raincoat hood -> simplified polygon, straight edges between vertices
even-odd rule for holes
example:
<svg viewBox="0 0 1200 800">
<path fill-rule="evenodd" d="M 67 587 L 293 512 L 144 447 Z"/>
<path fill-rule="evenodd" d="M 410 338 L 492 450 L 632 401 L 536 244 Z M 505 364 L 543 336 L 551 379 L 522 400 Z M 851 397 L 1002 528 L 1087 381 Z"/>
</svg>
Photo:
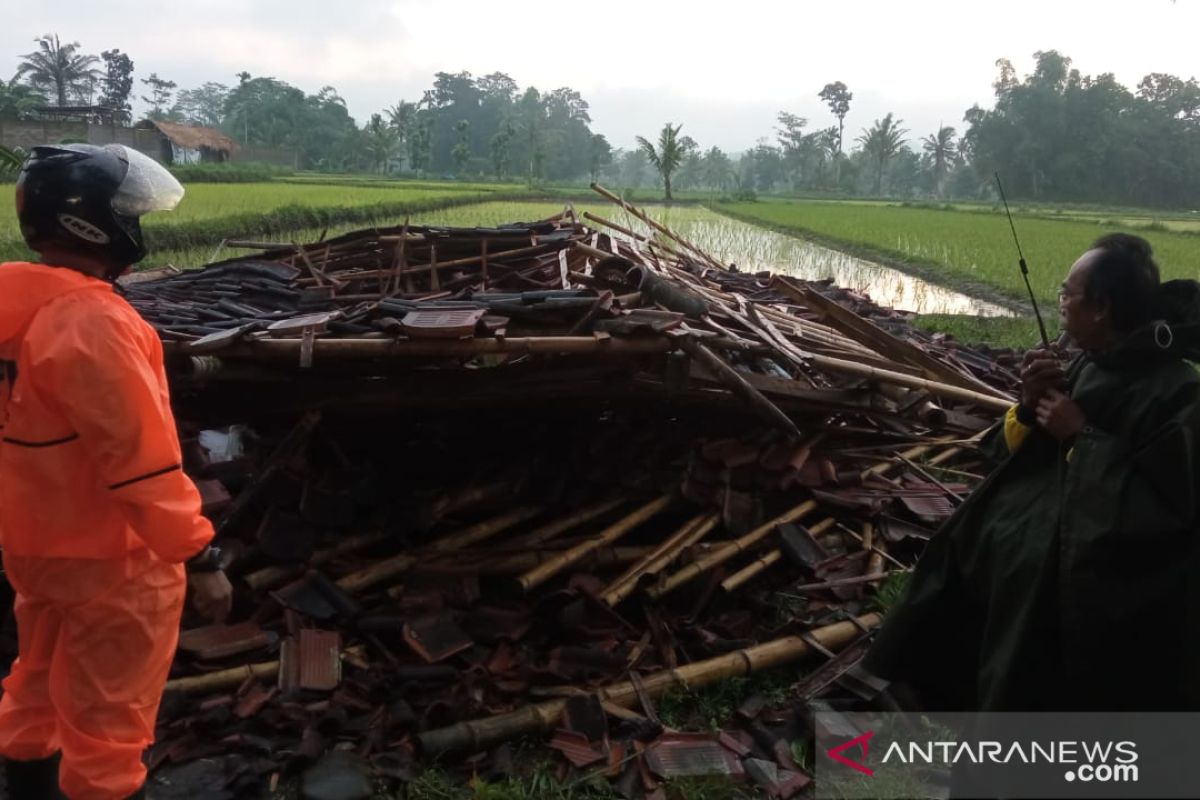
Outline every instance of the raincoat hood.
<svg viewBox="0 0 1200 800">
<path fill-rule="evenodd" d="M 0 360 L 16 361 L 18 357 L 21 339 L 40 308 L 60 295 L 82 289 L 96 289 L 111 292 L 111 285 L 72 269 L 25 262 L 0 263 Z"/>
<path fill-rule="evenodd" d="M 1144 363 L 1147 359 L 1176 358 L 1200 361 L 1200 281 L 1180 279 L 1163 282 L 1159 288 L 1156 300 L 1159 306 L 1159 319 L 1135 330 L 1108 352 L 1093 354 L 1093 360 L 1104 367 L 1117 368 Z"/>
</svg>

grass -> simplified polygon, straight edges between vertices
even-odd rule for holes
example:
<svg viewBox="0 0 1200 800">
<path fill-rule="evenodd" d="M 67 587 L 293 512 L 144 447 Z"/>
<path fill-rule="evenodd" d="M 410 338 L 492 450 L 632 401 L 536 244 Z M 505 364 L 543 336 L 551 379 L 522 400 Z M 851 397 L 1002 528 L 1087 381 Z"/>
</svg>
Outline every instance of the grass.
<svg viewBox="0 0 1200 800">
<path fill-rule="evenodd" d="M 934 333 L 946 333 L 952 335 L 958 342 L 974 345 L 986 345 L 993 348 L 1026 349 L 1038 343 L 1040 338 L 1036 321 L 1033 317 L 1022 316 L 1006 317 L 984 317 L 968 315 L 930 314 L 918 316 L 914 321 L 915 326 Z M 1059 333 L 1057 313 L 1045 320 L 1049 338 L 1053 341 Z"/>
<path fill-rule="evenodd" d="M 940 284 L 969 291 L 990 290 L 1022 302 L 1026 294 L 1007 221 L 1003 214 L 987 211 L 972 213 L 931 208 L 825 202 L 801 202 L 772 199 L 764 202 L 716 204 L 715 209 L 736 218 L 807 237 L 901 268 Z M 1057 290 L 1070 265 L 1098 237 L 1115 229 L 1093 221 L 1022 216 L 1017 229 L 1030 267 L 1030 279 L 1037 297 L 1048 308 L 1054 307 Z M 1200 236 L 1157 230 L 1143 230 L 1139 232 L 1152 243 L 1165 278 L 1200 278 Z"/>
<path fill-rule="evenodd" d="M 790 687 L 798 678 L 798 674 L 786 668 L 755 673 L 751 675 L 726 678 L 706 687 L 694 689 L 684 683 L 675 683 L 657 702 L 659 717 L 666 726 L 679 729 L 705 729 L 716 732 L 728 726 L 739 706 L 752 695 L 762 695 L 769 705 L 779 705 L 788 702 Z"/>
<path fill-rule="evenodd" d="M 885 615 L 892 610 L 902 597 L 911 580 L 911 573 L 900 573 L 888 576 L 870 598 L 870 602 L 873 608 Z"/>
<path fill-rule="evenodd" d="M 186 196 L 175 211 L 145 216 L 143 223 L 151 253 L 211 247 L 227 238 L 252 238 L 282 236 L 298 231 L 342 224 L 358 227 L 381 223 L 392 223 L 408 214 L 454 205 L 476 203 L 496 195 L 490 192 L 482 193 L 475 187 L 454 184 L 409 186 L 397 184 L 367 188 L 332 184 L 270 182 L 233 184 L 203 183 L 188 184 Z M 0 260 L 16 260 L 30 257 L 21 239 L 15 213 L 15 199 L 12 193 L 0 191 Z"/>
</svg>

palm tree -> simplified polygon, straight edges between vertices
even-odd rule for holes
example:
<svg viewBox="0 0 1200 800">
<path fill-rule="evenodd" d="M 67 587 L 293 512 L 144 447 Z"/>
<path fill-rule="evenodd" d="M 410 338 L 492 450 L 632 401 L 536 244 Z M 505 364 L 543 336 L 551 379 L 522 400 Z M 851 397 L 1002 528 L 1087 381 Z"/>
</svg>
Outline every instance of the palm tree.
<svg viewBox="0 0 1200 800">
<path fill-rule="evenodd" d="M 694 142 L 688 137 L 678 137 L 682 124 L 673 127 L 670 123 L 666 123 L 660 133 L 657 147 L 642 136 L 636 136 L 640 149 L 663 178 L 666 202 L 672 201 L 671 176 L 684 161 L 690 149 L 694 148 Z"/>
<path fill-rule="evenodd" d="M 397 147 L 397 136 L 395 132 L 384 120 L 381 114 L 375 112 L 370 118 L 365 128 L 367 152 L 371 159 L 373 166 L 381 173 L 386 172 L 390 161 Z"/>
<path fill-rule="evenodd" d="M 53 90 L 58 106 L 67 106 L 69 95 L 84 93 L 99 80 L 98 59 L 94 56 L 77 52 L 80 46 L 77 41 L 63 45 L 56 34 L 48 34 L 34 40 L 40 45 L 38 50 L 22 56 L 13 80 L 25 78 L 35 89 Z"/>
<path fill-rule="evenodd" d="M 922 138 L 923 150 L 933 162 L 933 173 L 935 184 L 935 191 L 938 197 L 943 197 L 944 180 L 950 166 L 956 160 L 958 153 L 955 143 L 956 129 L 951 126 L 941 126 L 936 133 Z"/>
<path fill-rule="evenodd" d="M 397 104 L 387 109 L 390 125 L 398 134 L 398 147 L 403 154 L 414 132 L 417 115 L 417 105 L 411 101 L 400 100 Z"/>
<path fill-rule="evenodd" d="M 864 129 L 861 135 L 856 140 L 862 147 L 864 154 L 873 161 L 876 166 L 875 194 L 880 194 L 882 187 L 883 172 L 888 162 L 905 148 L 904 136 L 908 131 L 899 127 L 903 120 L 893 120 L 893 114 L 889 112 L 882 120 L 876 120 L 871 129 Z"/>
</svg>

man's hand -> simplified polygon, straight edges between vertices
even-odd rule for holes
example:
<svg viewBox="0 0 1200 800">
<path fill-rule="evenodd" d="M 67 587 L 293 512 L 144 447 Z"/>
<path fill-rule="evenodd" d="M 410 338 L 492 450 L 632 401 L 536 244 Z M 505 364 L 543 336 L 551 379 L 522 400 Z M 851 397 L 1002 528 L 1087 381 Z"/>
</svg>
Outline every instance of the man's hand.
<svg viewBox="0 0 1200 800">
<path fill-rule="evenodd" d="M 1060 391 L 1051 388 L 1038 402 L 1036 412 L 1039 426 L 1061 442 L 1076 436 L 1086 424 L 1086 418 L 1080 406 Z"/>
<path fill-rule="evenodd" d="M 188 578 L 193 593 L 192 602 L 193 607 L 198 613 L 216 623 L 223 623 L 232 610 L 233 591 L 230 582 L 222 570 L 190 574 Z"/>
<path fill-rule="evenodd" d="M 1056 351 L 1043 348 L 1037 348 L 1026 352 L 1020 373 L 1021 385 L 1021 404 L 1031 409 L 1035 409 L 1042 398 L 1052 389 L 1061 390 L 1066 389 L 1066 380 L 1062 365 Z"/>
</svg>

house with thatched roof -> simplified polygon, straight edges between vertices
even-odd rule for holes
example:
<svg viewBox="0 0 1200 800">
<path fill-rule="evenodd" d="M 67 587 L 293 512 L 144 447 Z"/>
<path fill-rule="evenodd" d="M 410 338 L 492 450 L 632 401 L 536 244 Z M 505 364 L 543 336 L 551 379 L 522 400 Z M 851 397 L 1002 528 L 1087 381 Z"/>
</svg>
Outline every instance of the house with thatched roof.
<svg viewBox="0 0 1200 800">
<path fill-rule="evenodd" d="M 162 136 L 162 152 L 156 156 L 164 164 L 180 164 L 224 162 L 230 160 L 239 148 L 232 138 L 212 128 L 151 120 L 145 120 L 135 125 L 136 130 L 157 130 Z"/>
</svg>

